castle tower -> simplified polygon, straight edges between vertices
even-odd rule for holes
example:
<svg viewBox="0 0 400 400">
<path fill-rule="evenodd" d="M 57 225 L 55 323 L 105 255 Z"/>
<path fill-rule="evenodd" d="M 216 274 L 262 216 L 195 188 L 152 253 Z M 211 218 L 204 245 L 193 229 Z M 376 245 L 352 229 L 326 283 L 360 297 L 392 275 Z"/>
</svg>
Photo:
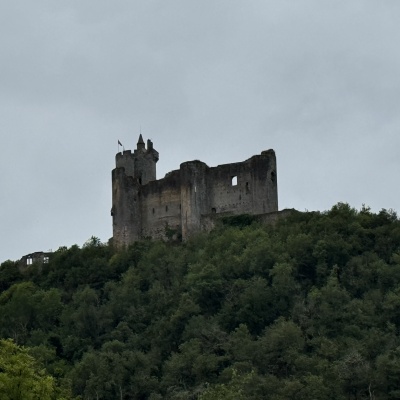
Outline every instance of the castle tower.
<svg viewBox="0 0 400 400">
<path fill-rule="evenodd" d="M 142 135 L 140 134 L 137 144 L 137 149 L 139 149 L 145 151 L 145 143 L 144 143 Z"/>
<path fill-rule="evenodd" d="M 152 141 L 149 139 L 147 142 L 147 150 L 143 139 L 142 135 L 140 134 L 137 144 L 137 147 L 133 154 L 134 166 L 134 178 L 136 178 L 139 184 L 144 185 L 151 181 L 156 180 L 156 164 L 159 159 L 159 153 L 155 150 L 154 150 Z"/>
<path fill-rule="evenodd" d="M 141 224 L 140 200 L 139 191 L 140 185 L 134 180 L 133 176 L 127 175 L 123 167 L 117 167 L 112 172 L 112 205 L 111 214 L 113 221 L 113 236 L 114 244 L 118 247 L 124 247 L 140 239 L 142 227 Z"/>
<path fill-rule="evenodd" d="M 111 214 L 113 218 L 113 236 L 116 246 L 121 247 L 132 243 L 140 238 L 142 233 L 142 219 L 141 206 L 142 208 L 140 193 L 141 187 L 151 181 L 156 180 L 156 164 L 159 158 L 158 152 L 154 150 L 152 140 L 147 140 L 147 150 L 141 134 L 140 134 L 137 144 L 137 148 L 132 155 L 131 150 L 126 150 L 116 155 L 116 167 L 112 172 L 112 205 Z"/>
</svg>

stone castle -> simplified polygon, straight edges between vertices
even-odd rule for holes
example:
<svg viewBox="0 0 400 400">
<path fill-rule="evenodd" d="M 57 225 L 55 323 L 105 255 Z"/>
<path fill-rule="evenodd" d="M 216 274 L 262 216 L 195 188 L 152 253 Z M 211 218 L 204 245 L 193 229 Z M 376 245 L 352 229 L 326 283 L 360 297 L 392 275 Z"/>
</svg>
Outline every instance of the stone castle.
<svg viewBox="0 0 400 400">
<path fill-rule="evenodd" d="M 268 150 L 241 162 L 210 167 L 198 160 L 181 163 L 179 169 L 168 173 L 163 179 L 156 180 L 156 164 L 159 159 L 159 153 L 154 149 L 151 140 L 147 140 L 147 149 L 141 134 L 135 151 L 127 150 L 116 154 L 116 167 L 112 172 L 112 205 L 111 214 L 113 218 L 113 241 L 115 246 L 122 247 L 145 237 L 168 239 L 172 237 L 186 239 L 197 232 L 210 229 L 215 219 L 223 215 L 235 215 L 244 214 L 257 215 L 278 212 L 276 159 L 274 150 Z"/>
</svg>

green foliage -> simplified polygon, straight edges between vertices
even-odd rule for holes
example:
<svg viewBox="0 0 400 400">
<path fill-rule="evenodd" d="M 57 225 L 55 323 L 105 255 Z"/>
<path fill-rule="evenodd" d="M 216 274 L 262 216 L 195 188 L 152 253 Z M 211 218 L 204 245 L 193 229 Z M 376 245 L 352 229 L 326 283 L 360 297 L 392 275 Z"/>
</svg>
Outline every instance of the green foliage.
<svg viewBox="0 0 400 400">
<path fill-rule="evenodd" d="M 247 374 L 239 375 L 236 369 L 233 369 L 231 378 L 228 383 L 222 383 L 214 385 L 208 388 L 199 396 L 199 400 L 245 400 L 249 398 L 246 394 L 248 391 L 248 386 L 251 385 L 254 372 L 254 370 Z"/>
<path fill-rule="evenodd" d="M 14 366 L 25 365 L 27 382 L 49 394 L 49 399 L 71 398 L 69 390 L 82 399 L 255 399 L 395 399 L 400 397 L 400 221 L 392 210 L 373 213 L 365 206 L 359 211 L 341 202 L 327 212 L 295 213 L 271 226 L 261 226 L 250 216 L 225 217 L 223 226 L 208 234 L 201 234 L 185 243 L 143 240 L 119 252 L 92 236 L 82 247 L 59 248 L 48 263 L 19 271 L 18 264 L 8 261 L 0 265 L 0 338 L 12 338 L 18 346 L 7 340 L 2 342 L 0 384 L 9 389 L 20 382 L 10 366 L 10 356 L 17 357 Z"/>
<path fill-rule="evenodd" d="M 255 221 L 255 217 L 251 215 L 247 214 L 243 214 L 239 215 L 236 215 L 223 217 L 221 222 L 225 225 L 229 226 L 242 228 L 250 225 Z"/>
<path fill-rule="evenodd" d="M 25 348 L 17 346 L 10 340 L 0 340 L 0 391 L 2 400 L 51 400 L 56 399 L 61 400 L 70 398 L 66 392 L 56 387 L 54 378 L 46 374 L 44 370 L 40 368 L 38 364 Z"/>
<path fill-rule="evenodd" d="M 21 280 L 22 276 L 19 270 L 17 262 L 13 262 L 9 260 L 1 264 L 0 269 L 0 293 L 5 290 L 6 290 L 13 284 Z"/>
</svg>

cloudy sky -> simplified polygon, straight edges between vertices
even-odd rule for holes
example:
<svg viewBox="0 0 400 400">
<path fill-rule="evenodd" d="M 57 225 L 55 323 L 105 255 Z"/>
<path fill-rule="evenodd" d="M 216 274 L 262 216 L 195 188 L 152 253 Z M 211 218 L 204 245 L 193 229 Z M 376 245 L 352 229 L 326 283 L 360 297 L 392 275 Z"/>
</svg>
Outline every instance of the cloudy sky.
<svg viewBox="0 0 400 400">
<path fill-rule="evenodd" d="M 160 154 L 157 176 L 161 177 L 184 161 L 199 159 L 211 166 L 244 160 L 269 148 L 275 149 L 278 162 L 279 207 L 326 211 L 339 201 L 346 202 L 359 209 L 364 203 L 376 211 L 385 208 L 400 211 L 399 158 L 400 138 L 400 1 L 396 0 L 145 0 L 34 0 L 5 0 L 0 3 L 0 169 L 1 228 L 0 261 L 15 260 L 27 253 L 83 243 L 93 235 L 105 241 L 112 235 L 111 206 L 111 176 L 119 139 L 127 149 L 135 147 L 140 129 L 145 139 L 151 138 Z"/>
</svg>

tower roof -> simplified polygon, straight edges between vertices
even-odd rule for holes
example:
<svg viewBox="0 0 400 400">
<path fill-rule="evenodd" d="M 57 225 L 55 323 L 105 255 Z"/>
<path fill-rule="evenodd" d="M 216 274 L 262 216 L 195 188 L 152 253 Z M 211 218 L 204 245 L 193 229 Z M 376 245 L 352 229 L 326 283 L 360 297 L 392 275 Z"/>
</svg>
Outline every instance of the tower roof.
<svg viewBox="0 0 400 400">
<path fill-rule="evenodd" d="M 137 144 L 145 144 L 143 139 L 142 134 L 140 134 Z"/>
</svg>

